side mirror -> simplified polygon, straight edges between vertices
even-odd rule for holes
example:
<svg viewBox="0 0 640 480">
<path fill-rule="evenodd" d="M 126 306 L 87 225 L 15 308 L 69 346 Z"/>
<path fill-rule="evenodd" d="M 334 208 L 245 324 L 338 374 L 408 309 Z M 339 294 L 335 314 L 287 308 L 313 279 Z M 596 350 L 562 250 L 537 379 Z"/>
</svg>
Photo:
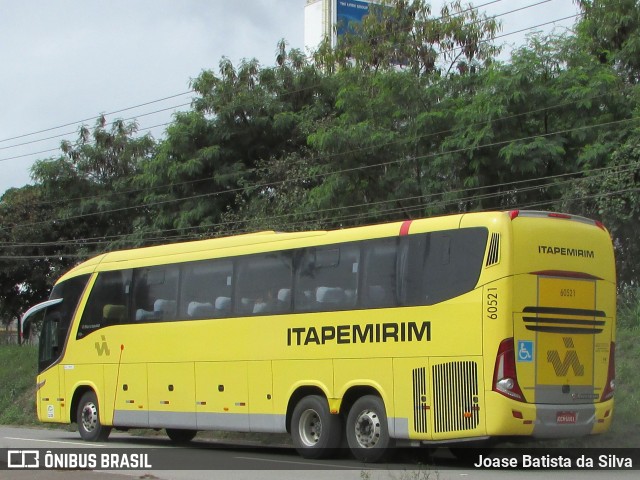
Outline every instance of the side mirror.
<svg viewBox="0 0 640 480">
<path fill-rule="evenodd" d="M 27 310 L 23 315 L 20 321 L 20 330 L 23 339 L 28 338 L 31 332 L 31 327 L 32 321 L 36 314 L 49 307 L 55 305 L 62 303 L 63 299 L 59 297 L 58 299 L 48 300 L 32 307 Z"/>
</svg>

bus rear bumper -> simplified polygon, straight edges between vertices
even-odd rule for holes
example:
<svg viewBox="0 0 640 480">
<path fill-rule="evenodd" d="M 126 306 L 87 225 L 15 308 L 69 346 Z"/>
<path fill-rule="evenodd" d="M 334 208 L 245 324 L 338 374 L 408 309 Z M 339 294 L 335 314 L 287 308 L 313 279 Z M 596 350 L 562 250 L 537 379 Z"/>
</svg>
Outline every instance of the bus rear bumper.
<svg viewBox="0 0 640 480">
<path fill-rule="evenodd" d="M 539 438 L 561 438 L 581 436 L 604 432 L 609 428 L 612 416 L 613 402 L 609 401 L 604 403 L 572 405 L 563 405 L 543 404 L 537 405 L 536 419 L 532 436 Z"/>
<path fill-rule="evenodd" d="M 531 436 L 539 438 L 560 438 L 575 437 L 606 432 L 611 424 L 613 409 L 613 400 L 599 403 L 570 405 L 564 404 L 533 404 L 520 402 L 509 399 L 495 392 L 487 392 L 487 411 L 496 412 L 487 416 L 487 433 L 491 436 Z"/>
</svg>

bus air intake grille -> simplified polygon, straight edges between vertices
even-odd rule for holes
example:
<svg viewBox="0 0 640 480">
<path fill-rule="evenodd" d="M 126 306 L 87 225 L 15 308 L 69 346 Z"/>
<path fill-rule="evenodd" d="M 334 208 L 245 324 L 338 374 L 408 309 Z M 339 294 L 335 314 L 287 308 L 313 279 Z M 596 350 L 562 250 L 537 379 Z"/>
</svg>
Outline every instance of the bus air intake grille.
<svg viewBox="0 0 640 480">
<path fill-rule="evenodd" d="M 434 429 L 435 433 L 472 430 L 478 427 L 479 421 L 478 390 L 477 363 L 470 361 L 460 361 L 434 365 L 432 369 L 434 394 Z"/>
<path fill-rule="evenodd" d="M 491 239 L 490 241 L 489 250 L 487 255 L 486 266 L 491 266 L 496 264 L 499 262 L 500 246 L 500 233 L 492 233 Z"/>
<path fill-rule="evenodd" d="M 414 423 L 414 431 L 418 433 L 425 433 L 429 430 L 427 428 L 428 414 L 429 412 L 427 404 L 427 393 L 426 368 L 422 367 L 422 368 L 413 369 L 412 373 L 413 377 L 413 389 Z"/>
</svg>

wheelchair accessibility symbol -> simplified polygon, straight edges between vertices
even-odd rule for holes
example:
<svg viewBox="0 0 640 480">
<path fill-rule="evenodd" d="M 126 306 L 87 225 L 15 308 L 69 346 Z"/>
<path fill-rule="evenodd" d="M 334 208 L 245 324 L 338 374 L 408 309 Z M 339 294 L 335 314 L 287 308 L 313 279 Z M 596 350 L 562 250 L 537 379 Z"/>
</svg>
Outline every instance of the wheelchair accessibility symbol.
<svg viewBox="0 0 640 480">
<path fill-rule="evenodd" d="M 517 362 L 533 362 L 533 341 L 518 341 L 517 356 Z"/>
</svg>

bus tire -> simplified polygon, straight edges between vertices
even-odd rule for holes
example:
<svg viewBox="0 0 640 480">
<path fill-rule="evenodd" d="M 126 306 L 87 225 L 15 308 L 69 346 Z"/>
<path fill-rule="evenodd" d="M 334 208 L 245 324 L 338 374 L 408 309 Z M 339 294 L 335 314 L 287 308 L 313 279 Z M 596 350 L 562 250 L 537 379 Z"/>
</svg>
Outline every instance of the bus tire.
<svg viewBox="0 0 640 480">
<path fill-rule="evenodd" d="M 295 407 L 292 415 L 291 426 L 291 434 L 294 446 L 302 457 L 309 459 L 325 458 L 337 452 L 340 446 L 342 434 L 342 423 L 339 415 L 332 415 L 329 410 L 328 403 L 324 397 L 316 395 L 310 395 L 301 399 Z"/>
<path fill-rule="evenodd" d="M 384 460 L 389 453 L 392 446 L 392 439 L 390 438 L 385 407 L 381 398 L 375 395 L 367 395 L 358 399 L 351 408 L 347 417 L 346 434 L 349 447 L 355 458 L 361 461 L 374 463 Z"/>
<path fill-rule="evenodd" d="M 180 444 L 185 444 L 190 442 L 196 436 L 197 432 L 196 430 L 181 429 L 177 429 L 167 428 L 166 433 L 169 438 L 173 443 Z"/>
<path fill-rule="evenodd" d="M 83 394 L 78 405 L 76 417 L 79 433 L 82 439 L 89 442 L 103 441 L 107 439 L 111 431 L 111 427 L 105 426 L 101 424 L 99 416 L 99 406 L 96 395 L 94 391 L 89 391 Z"/>
</svg>

